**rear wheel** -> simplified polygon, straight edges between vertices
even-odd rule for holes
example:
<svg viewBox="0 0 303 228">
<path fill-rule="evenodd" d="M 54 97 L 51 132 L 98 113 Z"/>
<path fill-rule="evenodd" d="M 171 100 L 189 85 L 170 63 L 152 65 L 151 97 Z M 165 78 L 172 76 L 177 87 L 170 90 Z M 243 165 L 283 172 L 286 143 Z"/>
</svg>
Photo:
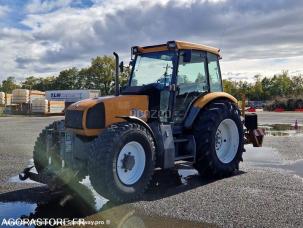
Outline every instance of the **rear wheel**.
<svg viewBox="0 0 303 228">
<path fill-rule="evenodd" d="M 141 125 L 133 123 L 119 123 L 121 124 L 116 124 L 104 130 L 101 134 L 92 144 L 89 159 L 89 166 L 88 164 L 90 178 L 92 185 L 97 192 L 103 196 L 113 201 L 120 202 L 124 202 L 133 200 L 139 198 L 142 193 L 146 190 L 153 175 L 155 164 L 155 146 L 151 134 Z"/>
<path fill-rule="evenodd" d="M 243 125 L 240 118 L 240 112 L 235 104 L 226 100 L 218 100 L 211 103 L 200 112 L 194 126 L 194 134 L 197 144 L 197 155 L 195 167 L 201 175 L 209 177 L 216 177 L 218 178 L 231 175 L 236 170 L 239 168 L 239 162 L 242 161 L 242 155 L 244 151 L 244 146 Z"/>
</svg>

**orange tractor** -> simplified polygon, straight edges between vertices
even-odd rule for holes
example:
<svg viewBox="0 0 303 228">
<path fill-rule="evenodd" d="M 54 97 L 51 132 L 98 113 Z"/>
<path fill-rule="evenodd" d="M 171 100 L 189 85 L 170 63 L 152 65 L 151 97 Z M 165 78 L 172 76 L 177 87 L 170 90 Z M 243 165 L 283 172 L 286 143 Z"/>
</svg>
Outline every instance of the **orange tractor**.
<svg viewBox="0 0 303 228">
<path fill-rule="evenodd" d="M 63 185 L 75 181 L 79 181 L 88 175 L 95 190 L 103 196 L 114 201 L 123 202 L 137 199 L 148 187 L 156 168 L 164 169 L 172 169 L 177 161 L 183 161 L 192 164 L 202 176 L 206 176 L 218 178 L 232 175 L 239 167 L 245 143 L 252 143 L 256 146 L 261 146 L 263 137 L 262 131 L 257 131 L 257 115 L 247 115 L 242 119 L 236 100 L 232 95 L 223 92 L 221 73 L 219 63 L 220 56 L 219 49 L 207 46 L 185 42 L 175 41 L 170 41 L 164 44 L 142 47 L 137 46 L 132 48 L 131 73 L 128 83 L 125 87 L 119 88 L 119 72 L 122 68 L 119 62 L 119 57 L 115 52 L 116 60 L 116 95 L 79 101 L 71 105 L 66 111 L 65 120 L 55 122 L 44 129 L 37 140 L 34 150 L 34 164 L 39 174 L 32 173 L 28 167 L 19 177 L 22 179 L 30 178 L 48 184 L 52 189 L 59 184 Z"/>
</svg>

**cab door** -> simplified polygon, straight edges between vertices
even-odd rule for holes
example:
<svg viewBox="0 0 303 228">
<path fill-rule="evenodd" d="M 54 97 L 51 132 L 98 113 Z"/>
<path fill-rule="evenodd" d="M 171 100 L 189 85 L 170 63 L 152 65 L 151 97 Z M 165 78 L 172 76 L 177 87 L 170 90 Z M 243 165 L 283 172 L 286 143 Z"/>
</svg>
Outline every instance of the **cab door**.
<svg viewBox="0 0 303 228">
<path fill-rule="evenodd" d="M 190 51 L 181 51 L 179 56 L 177 76 L 177 80 L 175 102 L 173 116 L 175 123 L 181 123 L 183 120 L 187 110 L 192 101 L 204 92 L 209 91 L 209 83 L 207 79 L 207 61 L 205 52 L 195 51 Z"/>
<path fill-rule="evenodd" d="M 219 57 L 216 55 L 211 53 L 207 53 L 208 66 L 209 78 L 210 92 L 222 92 L 223 90 L 222 80 L 219 62 Z"/>
</svg>

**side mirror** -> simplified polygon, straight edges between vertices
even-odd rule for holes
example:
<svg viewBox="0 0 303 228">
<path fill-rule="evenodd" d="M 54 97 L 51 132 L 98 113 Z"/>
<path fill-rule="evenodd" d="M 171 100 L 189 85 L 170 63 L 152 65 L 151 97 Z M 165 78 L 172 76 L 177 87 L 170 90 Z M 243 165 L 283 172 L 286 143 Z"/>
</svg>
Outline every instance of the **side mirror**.
<svg viewBox="0 0 303 228">
<path fill-rule="evenodd" d="M 119 69 L 122 74 L 124 70 L 124 64 L 122 60 L 119 65 Z"/>
<path fill-rule="evenodd" d="M 190 63 L 191 61 L 192 55 L 192 51 L 190 50 L 185 50 L 183 54 L 183 62 L 186 63 Z"/>
</svg>

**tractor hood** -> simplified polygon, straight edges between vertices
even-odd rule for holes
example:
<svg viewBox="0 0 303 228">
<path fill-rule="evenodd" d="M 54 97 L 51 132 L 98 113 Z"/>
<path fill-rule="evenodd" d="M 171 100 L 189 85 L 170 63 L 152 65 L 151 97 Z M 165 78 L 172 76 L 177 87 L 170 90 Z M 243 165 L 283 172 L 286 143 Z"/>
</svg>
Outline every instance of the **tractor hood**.
<svg viewBox="0 0 303 228">
<path fill-rule="evenodd" d="M 115 123 L 126 121 L 118 116 L 135 116 L 139 117 L 145 121 L 147 120 L 147 116 L 143 113 L 148 113 L 148 96 L 144 95 L 122 95 L 120 96 L 109 96 L 90 99 L 83 100 L 75 103 L 69 106 L 66 111 L 65 116 L 65 125 L 68 131 L 72 131 L 79 135 L 88 136 L 96 136 L 100 134 L 103 129 Z"/>
</svg>

